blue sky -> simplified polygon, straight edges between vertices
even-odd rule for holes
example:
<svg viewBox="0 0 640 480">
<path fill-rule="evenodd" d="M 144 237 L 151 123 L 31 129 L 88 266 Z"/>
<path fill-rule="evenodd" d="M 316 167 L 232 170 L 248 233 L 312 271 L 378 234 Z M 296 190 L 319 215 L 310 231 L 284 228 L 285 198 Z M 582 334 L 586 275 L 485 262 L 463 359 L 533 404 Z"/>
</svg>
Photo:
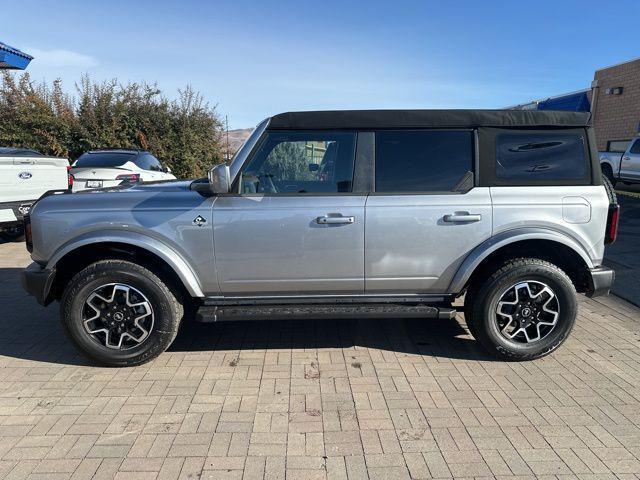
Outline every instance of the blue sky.
<svg viewBox="0 0 640 480">
<path fill-rule="evenodd" d="M 121 81 L 155 81 L 169 97 L 189 83 L 223 114 L 228 116 L 231 129 L 252 126 L 267 115 L 290 110 L 362 108 L 496 108 L 588 87 L 596 69 L 640 56 L 637 37 L 640 14 L 640 2 L 538 1 L 345 1 L 163 1 L 0 1 L 3 23 L 0 40 L 35 55 L 29 70 L 36 80 L 62 78 L 69 90 L 85 71 L 98 80 L 117 78 Z"/>
</svg>

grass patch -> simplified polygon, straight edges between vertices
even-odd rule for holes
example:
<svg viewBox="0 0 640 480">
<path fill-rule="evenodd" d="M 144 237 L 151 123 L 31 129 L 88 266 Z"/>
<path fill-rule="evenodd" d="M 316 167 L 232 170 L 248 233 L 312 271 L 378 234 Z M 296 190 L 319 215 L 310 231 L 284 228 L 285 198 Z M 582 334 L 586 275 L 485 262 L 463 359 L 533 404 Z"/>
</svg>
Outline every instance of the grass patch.
<svg viewBox="0 0 640 480">
<path fill-rule="evenodd" d="M 640 192 L 631 192 L 619 190 L 615 190 L 616 194 L 619 195 L 632 197 L 636 198 L 640 198 Z"/>
</svg>

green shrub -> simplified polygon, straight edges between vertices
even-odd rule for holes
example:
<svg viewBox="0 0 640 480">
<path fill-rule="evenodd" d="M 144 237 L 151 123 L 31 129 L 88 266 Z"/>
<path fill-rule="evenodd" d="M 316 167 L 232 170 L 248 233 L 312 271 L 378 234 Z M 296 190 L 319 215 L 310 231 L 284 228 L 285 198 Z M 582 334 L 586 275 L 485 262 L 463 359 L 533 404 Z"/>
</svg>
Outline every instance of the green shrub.
<svg viewBox="0 0 640 480">
<path fill-rule="evenodd" d="M 179 91 L 178 100 L 168 100 L 155 85 L 132 83 L 123 86 L 116 81 L 96 82 L 85 76 L 76 87 L 76 97 L 64 93 L 60 80 L 54 81 L 52 85 L 31 82 L 28 72 L 18 75 L 3 71 L 0 93 L 0 146 L 33 148 L 47 155 L 64 156 L 73 160 L 88 150 L 103 148 L 128 148 L 149 150 L 174 172 L 178 178 L 203 177 L 211 166 L 222 161 L 222 124 L 214 108 L 205 103 L 201 95 L 189 87 Z"/>
</svg>

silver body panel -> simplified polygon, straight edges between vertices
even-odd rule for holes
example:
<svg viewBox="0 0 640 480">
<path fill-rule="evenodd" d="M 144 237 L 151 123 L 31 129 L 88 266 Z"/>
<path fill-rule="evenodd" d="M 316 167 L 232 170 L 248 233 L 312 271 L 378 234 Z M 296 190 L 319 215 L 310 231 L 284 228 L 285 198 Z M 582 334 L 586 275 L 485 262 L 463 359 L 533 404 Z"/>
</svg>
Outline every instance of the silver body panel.
<svg viewBox="0 0 640 480">
<path fill-rule="evenodd" d="M 414 292 L 437 293 L 446 291 L 459 266 L 471 250 L 491 236 L 492 228 L 492 212 L 489 188 L 475 188 L 464 194 L 386 195 L 371 195 L 366 201 L 366 260 L 366 293 L 397 293 Z M 444 216 L 457 212 L 463 212 L 482 217 L 478 221 L 450 223 L 444 221 Z"/>
<path fill-rule="evenodd" d="M 221 292 L 226 295 L 255 294 L 278 294 L 343 293 L 358 294 L 364 292 L 364 233 L 365 227 L 364 208 L 366 196 L 347 195 L 327 196 L 266 196 L 258 195 L 236 196 L 220 196 L 215 200 L 213 211 L 214 239 L 216 251 L 216 260 Z M 344 217 L 353 217 L 355 222 L 347 224 L 319 224 L 316 219 L 330 214 L 340 214 Z"/>
<path fill-rule="evenodd" d="M 171 182 L 47 197 L 38 202 L 32 213 L 33 260 L 52 269 L 66 254 L 82 246 L 101 241 L 136 245 L 156 255 L 175 271 L 193 297 L 239 298 L 256 297 L 315 298 L 349 296 L 401 296 L 460 293 L 478 264 L 495 250 L 516 241 L 538 239 L 552 240 L 574 249 L 591 269 L 602 263 L 608 200 L 604 186 L 474 187 L 466 193 L 398 195 L 392 194 L 369 194 L 289 195 L 267 194 L 206 196 L 189 188 L 190 182 Z M 269 122 L 262 122 L 230 165 L 232 183 Z M 334 224 L 336 216 L 353 220 Z"/>
<path fill-rule="evenodd" d="M 204 296 L 206 292 L 218 292 L 214 258 L 212 227 L 210 223 L 200 226 L 194 224 L 194 220 L 199 214 L 210 220 L 213 200 L 188 189 L 190 182 L 172 182 L 166 183 L 140 185 L 125 189 L 103 190 L 90 190 L 86 192 L 45 197 L 36 204 L 31 215 L 33 237 L 32 260 L 53 267 L 66 253 L 90 243 L 109 242 L 129 243 L 144 248 L 157 255 L 172 266 L 191 294 L 195 296 Z"/>
<path fill-rule="evenodd" d="M 604 186 L 537 186 L 533 187 L 491 187 L 494 221 L 493 235 L 523 228 L 532 228 L 542 232 L 551 231 L 579 246 L 579 252 L 594 265 L 601 265 L 604 252 L 604 239 L 609 201 Z"/>
</svg>

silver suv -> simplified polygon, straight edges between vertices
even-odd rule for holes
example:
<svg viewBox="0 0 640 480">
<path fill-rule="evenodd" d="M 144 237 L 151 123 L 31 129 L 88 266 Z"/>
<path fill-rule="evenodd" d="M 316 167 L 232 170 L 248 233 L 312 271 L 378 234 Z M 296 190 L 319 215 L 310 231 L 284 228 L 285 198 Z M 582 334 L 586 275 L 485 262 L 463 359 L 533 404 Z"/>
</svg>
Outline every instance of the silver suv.
<svg viewBox="0 0 640 480">
<path fill-rule="evenodd" d="M 452 318 L 454 299 L 465 294 L 464 313 L 470 332 L 491 353 L 503 359 L 521 360 L 541 357 L 561 345 L 573 327 L 577 310 L 576 291 L 592 296 L 608 293 L 615 273 L 602 265 L 605 244 L 615 239 L 618 211 L 615 199 L 603 182 L 588 114 L 535 111 L 389 111 L 287 112 L 262 121 L 229 165 L 214 166 L 207 179 L 126 186 L 80 193 L 50 192 L 37 202 L 26 221 L 27 244 L 34 262 L 23 272 L 23 287 L 44 305 L 59 299 L 63 327 L 79 350 L 97 363 L 120 366 L 140 364 L 156 357 L 172 343 L 182 320 L 220 321 L 236 319 L 382 317 Z"/>
</svg>

